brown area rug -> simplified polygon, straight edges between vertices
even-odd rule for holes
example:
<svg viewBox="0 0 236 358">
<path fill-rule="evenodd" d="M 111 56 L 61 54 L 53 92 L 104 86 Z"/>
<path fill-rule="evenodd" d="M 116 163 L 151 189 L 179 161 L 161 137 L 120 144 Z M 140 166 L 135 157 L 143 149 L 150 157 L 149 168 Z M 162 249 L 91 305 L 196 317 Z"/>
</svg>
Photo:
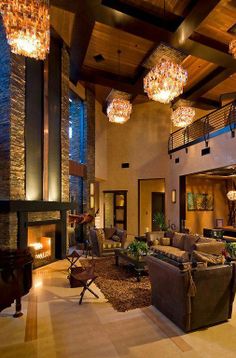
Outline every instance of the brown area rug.
<svg viewBox="0 0 236 358">
<path fill-rule="evenodd" d="M 151 304 L 151 287 L 149 277 L 146 275 L 141 277 L 141 282 L 137 282 L 137 280 L 134 269 L 120 260 L 119 266 L 115 266 L 115 257 L 96 258 L 95 270 L 98 277 L 95 282 L 95 283 L 100 289 L 106 298 L 116 310 L 122 312 L 133 309 L 148 306 Z"/>
</svg>

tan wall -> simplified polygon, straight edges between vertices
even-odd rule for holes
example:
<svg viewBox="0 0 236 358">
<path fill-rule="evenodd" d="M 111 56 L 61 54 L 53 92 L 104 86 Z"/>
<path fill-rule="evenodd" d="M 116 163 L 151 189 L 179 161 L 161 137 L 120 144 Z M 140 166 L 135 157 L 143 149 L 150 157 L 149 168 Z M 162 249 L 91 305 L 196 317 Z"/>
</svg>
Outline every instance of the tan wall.
<svg viewBox="0 0 236 358">
<path fill-rule="evenodd" d="M 150 229 L 147 231 L 151 231 L 152 227 L 152 192 L 165 192 L 165 183 L 164 179 L 156 179 L 152 180 L 146 180 L 140 181 L 140 234 L 143 235 L 146 231 L 146 227 Z"/>
<path fill-rule="evenodd" d="M 138 179 L 157 178 L 164 178 L 167 176 L 169 164 L 169 157 L 167 151 L 167 140 L 170 128 L 170 110 L 168 105 L 162 105 L 152 102 L 137 105 L 133 108 L 133 112 L 129 121 L 122 125 L 113 124 L 109 123 L 107 135 L 108 160 L 107 173 L 108 174 L 107 181 L 101 183 L 101 191 L 106 190 L 128 190 L 127 197 L 127 232 L 131 235 L 137 235 L 138 231 Z M 126 169 L 121 168 L 121 162 L 126 162 L 130 163 L 130 168 Z"/>
<path fill-rule="evenodd" d="M 95 126 L 95 178 L 99 180 L 103 180 L 107 179 L 107 132 L 108 120 L 106 116 L 102 113 L 102 108 L 101 104 L 97 101 L 95 103 L 95 121 L 96 119 Z"/>
<path fill-rule="evenodd" d="M 177 200 L 176 204 L 172 204 L 167 198 L 167 214 L 171 222 L 175 224 L 178 229 L 179 225 L 179 179 L 181 175 L 191 174 L 231 165 L 236 164 L 236 153 L 235 149 L 236 143 L 236 138 L 232 138 L 230 132 L 229 132 L 208 140 L 211 151 L 209 155 L 203 156 L 201 154 L 201 150 L 206 147 L 204 141 L 193 146 L 189 147 L 187 154 L 184 149 L 174 153 L 170 162 L 170 171 L 171 175 L 167 177 L 166 186 L 166 196 L 170 198 L 172 188 L 177 190 Z M 175 158 L 179 158 L 179 163 L 175 164 Z"/>
<path fill-rule="evenodd" d="M 189 192 L 199 194 L 203 193 L 212 194 L 214 199 L 214 211 L 188 211 L 186 206 L 186 227 L 190 229 L 191 232 L 201 234 L 203 233 L 203 228 L 211 228 L 216 226 L 216 219 L 223 219 L 225 225 L 227 223 L 228 213 L 228 207 L 227 202 L 225 180 L 223 179 L 197 178 L 193 176 L 189 176 L 186 180 L 186 192 Z"/>
</svg>

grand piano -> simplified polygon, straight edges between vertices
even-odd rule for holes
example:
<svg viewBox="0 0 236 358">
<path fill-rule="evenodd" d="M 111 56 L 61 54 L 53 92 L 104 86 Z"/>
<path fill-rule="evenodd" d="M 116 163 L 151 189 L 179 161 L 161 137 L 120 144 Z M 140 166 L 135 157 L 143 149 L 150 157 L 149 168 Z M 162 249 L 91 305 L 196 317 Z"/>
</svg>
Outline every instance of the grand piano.
<svg viewBox="0 0 236 358">
<path fill-rule="evenodd" d="M 0 252 L 0 311 L 10 306 L 16 300 L 16 311 L 13 317 L 18 317 L 22 316 L 21 307 L 21 297 L 27 294 L 32 286 L 32 267 L 33 257 L 28 249 L 23 250 L 17 249 L 1 249 Z"/>
</svg>

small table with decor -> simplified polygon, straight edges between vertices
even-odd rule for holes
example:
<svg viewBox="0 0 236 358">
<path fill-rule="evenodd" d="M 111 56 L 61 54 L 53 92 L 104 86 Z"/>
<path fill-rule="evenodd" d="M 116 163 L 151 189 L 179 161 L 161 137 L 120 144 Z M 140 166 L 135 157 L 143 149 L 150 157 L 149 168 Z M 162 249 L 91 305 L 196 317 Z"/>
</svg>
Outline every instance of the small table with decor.
<svg viewBox="0 0 236 358">
<path fill-rule="evenodd" d="M 121 259 L 128 263 L 132 265 L 135 271 L 137 277 L 137 281 L 140 282 L 141 279 L 141 275 L 143 272 L 147 272 L 147 268 L 146 261 L 145 259 L 146 255 L 142 256 L 136 256 L 131 254 L 127 249 L 123 249 L 117 248 L 118 249 L 114 249 L 115 255 L 115 261 L 117 266 L 119 266 L 119 260 Z"/>
</svg>

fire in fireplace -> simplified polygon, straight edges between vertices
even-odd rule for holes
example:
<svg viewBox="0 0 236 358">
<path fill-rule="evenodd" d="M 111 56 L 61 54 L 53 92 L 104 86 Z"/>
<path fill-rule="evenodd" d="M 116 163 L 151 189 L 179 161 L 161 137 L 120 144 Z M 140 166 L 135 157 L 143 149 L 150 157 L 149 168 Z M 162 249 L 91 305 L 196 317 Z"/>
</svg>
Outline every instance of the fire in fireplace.
<svg viewBox="0 0 236 358">
<path fill-rule="evenodd" d="M 51 224 L 49 225 L 37 225 L 28 227 L 28 245 L 31 249 L 34 260 L 33 264 L 34 268 L 47 264 L 55 260 L 55 240 L 56 228 L 56 224 Z"/>
</svg>

